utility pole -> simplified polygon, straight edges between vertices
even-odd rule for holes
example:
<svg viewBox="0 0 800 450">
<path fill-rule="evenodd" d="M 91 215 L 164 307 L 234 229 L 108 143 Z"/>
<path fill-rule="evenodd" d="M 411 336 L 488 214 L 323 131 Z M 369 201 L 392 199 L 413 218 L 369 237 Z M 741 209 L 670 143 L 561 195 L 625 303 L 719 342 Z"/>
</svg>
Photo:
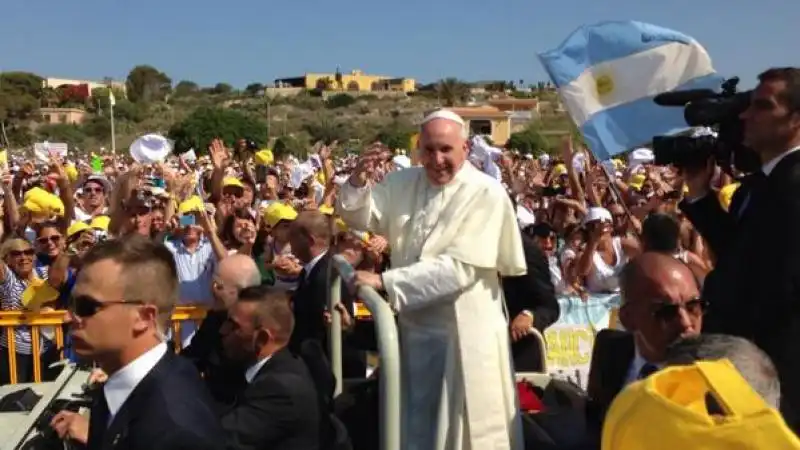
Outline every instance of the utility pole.
<svg viewBox="0 0 800 450">
<path fill-rule="evenodd" d="M 7 137 L 6 131 L 5 128 L 5 119 L 1 120 L 0 121 L 0 132 L 2 132 L 2 137 L 6 147 L 10 147 L 10 143 Z M 0 71 L 0 92 L 2 92 L 2 71 Z M 3 143 L 1 142 L 0 142 L 1 145 Z"/>
</svg>

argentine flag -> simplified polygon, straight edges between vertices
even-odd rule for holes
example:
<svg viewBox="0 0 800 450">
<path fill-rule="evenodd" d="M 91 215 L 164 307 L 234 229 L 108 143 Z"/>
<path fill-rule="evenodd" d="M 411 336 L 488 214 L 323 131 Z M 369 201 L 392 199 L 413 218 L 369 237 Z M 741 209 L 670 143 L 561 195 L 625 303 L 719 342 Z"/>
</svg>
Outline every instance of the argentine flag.
<svg viewBox="0 0 800 450">
<path fill-rule="evenodd" d="M 719 91 L 723 78 L 716 74 L 709 56 L 703 47 L 691 37 L 670 29 L 635 21 L 617 21 L 584 26 L 575 31 L 556 49 L 538 55 L 556 88 L 567 111 L 581 130 L 592 152 L 598 160 L 605 160 L 638 146 L 650 143 L 655 135 L 673 134 L 689 128 L 685 122 L 682 108 L 657 106 L 652 98 L 661 93 L 679 90 L 704 88 Z"/>
</svg>

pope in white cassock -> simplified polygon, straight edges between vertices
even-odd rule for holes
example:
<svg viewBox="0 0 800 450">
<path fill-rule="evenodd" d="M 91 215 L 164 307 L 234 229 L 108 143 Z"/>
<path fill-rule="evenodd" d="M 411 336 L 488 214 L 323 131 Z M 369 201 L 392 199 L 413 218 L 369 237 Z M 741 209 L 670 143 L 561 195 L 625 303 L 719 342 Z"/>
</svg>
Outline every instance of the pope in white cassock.
<svg viewBox="0 0 800 450">
<path fill-rule="evenodd" d="M 508 325 L 504 313 L 502 292 L 499 276 L 517 276 L 527 272 L 520 235 L 511 201 L 500 183 L 480 171 L 467 161 L 468 147 L 464 121 L 452 111 L 442 110 L 430 114 L 423 122 L 418 148 L 421 166 L 390 173 L 380 184 L 370 185 L 376 164 L 386 159 L 386 151 L 374 150 L 363 155 L 349 181 L 342 186 L 337 202 L 337 211 L 349 226 L 386 236 L 391 249 L 391 269 L 381 275 L 358 271 L 356 281 L 386 291 L 391 305 L 398 314 L 403 381 L 403 448 L 411 450 L 471 449 L 476 450 L 522 449 L 523 445 L 509 345 Z"/>
</svg>

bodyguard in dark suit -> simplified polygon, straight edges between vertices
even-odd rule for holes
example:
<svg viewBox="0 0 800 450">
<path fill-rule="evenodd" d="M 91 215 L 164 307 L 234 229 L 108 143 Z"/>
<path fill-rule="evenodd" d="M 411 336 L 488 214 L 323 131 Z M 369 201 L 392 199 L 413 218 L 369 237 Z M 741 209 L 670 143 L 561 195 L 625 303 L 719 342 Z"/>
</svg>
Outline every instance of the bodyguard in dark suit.
<svg viewBox="0 0 800 450">
<path fill-rule="evenodd" d="M 613 400 L 626 384 L 629 372 L 635 357 L 635 347 L 633 333 L 619 330 L 606 329 L 600 331 L 595 337 L 592 355 L 587 392 L 593 403 L 603 415 Z"/>
<path fill-rule="evenodd" d="M 109 410 L 111 394 L 105 392 L 114 379 L 109 379 L 104 389 L 100 390 L 91 410 L 88 445 L 88 449 L 157 449 L 161 450 L 184 449 L 224 449 L 222 430 L 216 418 L 212 402 L 196 370 L 190 363 L 167 351 L 166 344 L 159 344 L 163 347 L 164 355 L 139 383 L 112 417 Z"/>
<path fill-rule="evenodd" d="M 679 206 L 708 243 L 717 258 L 716 268 L 705 281 L 704 296 L 711 304 L 705 331 L 735 335 L 751 340 L 768 354 L 775 364 L 779 373 L 782 393 L 781 410 L 787 422 L 797 433 L 800 429 L 800 348 L 796 344 L 800 339 L 800 197 L 800 76 L 798 68 L 770 69 L 759 76 L 760 83 L 753 92 L 749 108 L 741 115 L 745 128 L 744 143 L 759 156 L 762 166 L 744 179 L 734 196 L 728 212 L 724 210 L 709 188 L 712 166 L 702 170 L 685 171 L 684 177 L 689 188 L 689 195 Z"/>
<path fill-rule="evenodd" d="M 289 238 L 293 253 L 304 265 L 297 288 L 291 299 L 295 322 L 295 326 L 289 347 L 295 354 L 299 353 L 303 341 L 310 339 L 316 340 L 325 346 L 327 329 L 324 316 L 327 305 L 329 292 L 328 283 L 328 268 L 330 263 L 329 246 L 331 235 L 329 220 L 327 216 L 317 211 L 302 211 L 292 223 Z"/>
<path fill-rule="evenodd" d="M 59 412 L 50 423 L 60 437 L 86 443 L 90 449 L 170 450 L 175 449 L 215 450 L 224 448 L 224 436 L 214 413 L 211 400 L 196 370 L 192 365 L 169 352 L 163 340 L 163 332 L 169 324 L 170 313 L 178 297 L 177 272 L 172 254 L 162 245 L 136 234 L 122 239 L 110 240 L 95 246 L 85 257 L 73 291 L 68 321 L 74 351 L 83 359 L 96 361 L 109 378 L 97 391 L 91 410 L 91 423 L 81 416 L 67 411 Z"/>
<path fill-rule="evenodd" d="M 531 237 L 525 234 L 521 235 L 527 266 L 527 274 L 516 277 L 503 277 L 502 284 L 509 316 L 512 322 L 512 352 L 516 371 L 531 372 L 541 371 L 541 349 L 532 336 L 526 336 L 527 328 L 532 327 L 543 333 L 546 327 L 558 320 L 560 310 L 551 278 L 547 257 L 535 240 L 540 237 L 544 239 L 555 239 L 555 233 L 549 225 L 543 224 L 535 226 L 534 234 L 538 233 L 537 237 Z"/>
<path fill-rule="evenodd" d="M 222 328 L 223 346 L 228 357 L 236 361 L 248 361 L 249 367 L 245 373 L 247 385 L 238 395 L 234 405 L 221 412 L 221 424 L 227 436 L 227 449 L 318 450 L 323 436 L 321 400 L 306 363 L 286 348 L 292 332 L 293 317 L 286 294 L 267 287 L 256 287 L 242 290 L 238 300 L 229 310 L 229 319 Z"/>
</svg>

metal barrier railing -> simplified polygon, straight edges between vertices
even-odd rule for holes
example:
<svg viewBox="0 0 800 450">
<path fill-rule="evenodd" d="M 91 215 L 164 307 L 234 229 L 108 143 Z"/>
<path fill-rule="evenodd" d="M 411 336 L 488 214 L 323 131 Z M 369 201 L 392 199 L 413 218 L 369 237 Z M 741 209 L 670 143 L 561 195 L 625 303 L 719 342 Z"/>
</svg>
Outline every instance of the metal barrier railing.
<svg viewBox="0 0 800 450">
<path fill-rule="evenodd" d="M 18 365 L 14 330 L 19 327 L 30 327 L 32 355 L 41 355 L 41 343 L 42 327 L 54 327 L 54 343 L 60 351 L 60 359 L 64 358 L 65 339 L 63 325 L 65 324 L 66 310 L 41 311 L 37 312 L 18 310 L 14 311 L 0 311 L 0 328 L 6 331 L 5 345 L 0 346 L 0 357 L 8 357 L 9 380 L 12 385 L 18 383 Z M 179 306 L 174 309 L 171 317 L 173 336 L 176 352 L 180 352 L 181 344 L 180 338 L 182 322 L 192 321 L 199 325 L 207 312 L 206 308 L 199 306 Z M 34 382 L 42 382 L 42 362 L 40 357 L 32 358 Z"/>
<path fill-rule="evenodd" d="M 55 343 L 57 348 L 61 349 L 60 358 L 64 358 L 64 338 L 63 327 L 66 311 L 59 310 L 35 312 L 23 311 L 0 311 L 0 328 L 6 331 L 6 340 L 5 344 L 8 360 L 9 380 L 11 384 L 16 384 L 18 380 L 16 349 L 15 328 L 23 326 L 29 326 L 31 335 L 31 355 L 41 355 L 41 327 L 53 327 L 55 332 Z M 39 356 L 32 358 L 34 381 L 41 382 L 42 361 Z M 0 352 L 4 351 L 0 347 Z"/>
<path fill-rule="evenodd" d="M 379 375 L 380 391 L 380 450 L 400 450 L 401 415 L 401 382 L 399 342 L 397 328 L 394 315 L 387 303 L 373 288 L 365 286 L 358 286 L 357 295 L 370 312 L 374 322 L 380 361 Z M 329 339 L 331 364 L 336 380 L 336 394 L 340 393 L 342 388 L 342 347 L 341 316 L 335 307 L 341 300 L 341 280 L 351 284 L 355 272 L 343 257 L 335 254 L 332 258 L 331 288 L 328 301 L 328 310 L 331 315 L 331 325 L 329 329 Z"/>
</svg>

